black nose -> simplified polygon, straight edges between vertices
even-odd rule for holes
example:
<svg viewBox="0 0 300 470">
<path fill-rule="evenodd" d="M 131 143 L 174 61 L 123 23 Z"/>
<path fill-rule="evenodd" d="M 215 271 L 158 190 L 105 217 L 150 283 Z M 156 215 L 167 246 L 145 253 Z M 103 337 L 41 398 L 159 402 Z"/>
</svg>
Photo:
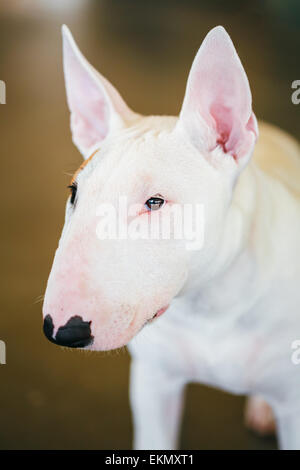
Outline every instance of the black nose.
<svg viewBox="0 0 300 470">
<path fill-rule="evenodd" d="M 83 321 L 82 317 L 78 316 L 74 316 L 70 318 L 66 324 L 58 329 L 57 333 L 55 338 L 53 338 L 53 333 L 54 327 L 52 317 L 48 314 L 45 318 L 43 328 L 45 335 L 50 341 L 58 345 L 65 346 L 73 348 L 82 348 L 89 345 L 93 342 L 93 337 L 91 334 L 91 330 L 90 326 L 91 322 Z"/>
</svg>

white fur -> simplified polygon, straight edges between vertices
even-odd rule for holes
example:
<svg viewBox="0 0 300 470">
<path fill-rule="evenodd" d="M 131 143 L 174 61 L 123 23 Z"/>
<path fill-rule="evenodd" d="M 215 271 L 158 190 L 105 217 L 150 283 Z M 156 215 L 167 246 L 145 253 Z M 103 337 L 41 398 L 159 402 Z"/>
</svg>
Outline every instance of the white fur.
<svg viewBox="0 0 300 470">
<path fill-rule="evenodd" d="M 92 321 L 92 332 L 95 338 L 92 349 L 111 349 L 128 343 L 132 357 L 131 380 L 131 400 L 134 417 L 136 448 L 166 449 L 176 447 L 182 404 L 182 391 L 187 382 L 201 382 L 238 394 L 259 394 L 272 406 L 278 422 L 281 448 L 300 448 L 300 372 L 291 360 L 291 343 L 300 336 L 299 243 L 300 230 L 299 211 L 299 151 L 296 143 L 282 132 L 265 124 L 260 124 L 260 135 L 253 158 L 248 165 L 257 132 L 256 121 L 251 109 L 251 97 L 241 64 L 237 60 L 224 30 L 217 28 L 207 43 L 217 44 L 225 37 L 237 80 L 247 97 L 237 101 L 232 116 L 234 136 L 229 138 L 230 146 L 226 151 L 213 143 L 218 133 L 210 116 L 203 117 L 207 111 L 189 109 L 187 97 L 180 117 L 143 117 L 126 110 L 115 127 L 104 126 L 109 131 L 103 140 L 99 137 L 100 149 L 78 176 L 78 200 L 73 210 L 67 202 L 66 222 L 49 279 L 44 306 L 44 315 L 51 313 L 54 319 L 55 331 L 73 315 L 80 314 L 84 320 Z M 127 195 L 130 203 L 143 203 L 157 192 L 175 203 L 204 203 L 206 216 L 204 245 L 201 251 L 187 251 L 183 242 L 176 240 L 110 240 L 100 241 L 95 235 L 96 222 L 95 211 L 99 203 L 109 202 L 116 205 L 119 195 Z M 171 304 L 164 315 L 142 327 L 161 308 Z M 234 123 L 241 109 L 244 115 L 240 130 Z M 211 50 L 201 49 L 209 64 L 212 59 Z M 201 138 L 198 142 L 194 126 L 199 126 Z M 210 92 L 213 100 L 215 91 L 214 87 Z M 209 142 L 205 149 L 205 134 Z M 220 66 L 226 67 L 225 59 Z"/>
</svg>

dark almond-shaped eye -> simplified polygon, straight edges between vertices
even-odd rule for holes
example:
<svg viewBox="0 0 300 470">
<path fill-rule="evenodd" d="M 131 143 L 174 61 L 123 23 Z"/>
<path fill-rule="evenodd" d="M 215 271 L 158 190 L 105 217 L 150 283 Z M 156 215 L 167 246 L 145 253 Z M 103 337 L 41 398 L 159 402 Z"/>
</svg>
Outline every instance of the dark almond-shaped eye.
<svg viewBox="0 0 300 470">
<path fill-rule="evenodd" d="M 74 182 L 72 184 L 67 187 L 70 189 L 71 193 L 71 197 L 70 201 L 72 205 L 74 205 L 77 192 L 77 184 L 78 183 Z"/>
<path fill-rule="evenodd" d="M 153 211 L 158 210 L 164 205 L 165 201 L 162 197 L 155 196 L 148 199 L 145 204 L 148 209 L 149 210 Z"/>
</svg>

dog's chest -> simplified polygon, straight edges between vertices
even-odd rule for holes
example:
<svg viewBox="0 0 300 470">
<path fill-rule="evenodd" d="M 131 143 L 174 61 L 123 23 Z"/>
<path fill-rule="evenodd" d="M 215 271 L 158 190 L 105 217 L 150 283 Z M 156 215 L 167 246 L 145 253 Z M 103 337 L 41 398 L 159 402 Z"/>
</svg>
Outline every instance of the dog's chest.
<svg viewBox="0 0 300 470">
<path fill-rule="evenodd" d="M 233 322 L 222 322 L 216 323 L 205 318 L 198 319 L 191 324 L 181 325 L 177 325 L 177 332 L 172 339 L 174 354 L 177 358 L 177 364 L 181 367 L 183 372 L 187 372 L 191 381 L 200 382 L 227 390 L 234 393 L 245 393 L 251 388 L 252 376 L 252 365 L 256 362 L 256 358 L 260 356 L 263 345 L 258 335 L 254 332 L 249 331 L 244 327 Z"/>
<path fill-rule="evenodd" d="M 256 357 L 260 355 L 263 343 L 258 336 L 241 326 L 225 323 L 220 324 L 212 322 L 203 317 L 199 318 L 194 311 L 194 316 L 173 318 L 162 318 L 157 324 L 145 329 L 130 346 L 131 353 L 165 368 L 168 373 L 182 375 L 187 382 L 199 382 L 221 388 L 234 393 L 246 393 L 251 387 L 251 380 L 253 375 L 252 364 L 256 364 Z"/>
</svg>

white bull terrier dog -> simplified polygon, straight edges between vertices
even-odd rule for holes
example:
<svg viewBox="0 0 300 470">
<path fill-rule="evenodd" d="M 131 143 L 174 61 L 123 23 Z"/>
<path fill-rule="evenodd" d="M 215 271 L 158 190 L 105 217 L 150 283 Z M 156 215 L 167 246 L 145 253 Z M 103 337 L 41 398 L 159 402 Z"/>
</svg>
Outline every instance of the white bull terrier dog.
<svg viewBox="0 0 300 470">
<path fill-rule="evenodd" d="M 247 77 L 231 40 L 223 27 L 216 27 L 206 36 L 192 65 L 181 111 L 179 117 L 163 116 L 144 117 L 130 110 L 112 85 L 89 64 L 78 49 L 68 29 L 63 26 L 64 69 L 73 140 L 86 160 L 71 180 L 71 196 L 67 202 L 65 223 L 48 282 L 43 309 L 45 335 L 56 344 L 99 351 L 128 346 L 132 356 L 130 393 L 135 427 L 134 448 L 167 449 L 176 447 L 185 385 L 189 382 L 200 382 L 237 394 L 249 394 L 247 417 L 249 425 L 263 432 L 273 427 L 273 410 L 281 449 L 300 448 L 300 367 L 292 359 L 300 337 L 300 265 L 299 258 L 300 224 L 299 186 L 300 166 L 298 143 L 272 125 L 260 124 L 260 137 L 256 119 L 251 106 L 251 94 Z M 143 227 L 165 221 L 173 206 L 202 205 L 205 211 L 201 249 L 188 249 L 186 238 L 168 237 L 100 237 L 99 232 L 99 207 L 110 205 L 118 214 L 120 197 L 126 197 L 130 208 L 125 223 L 135 222 Z"/>
</svg>

